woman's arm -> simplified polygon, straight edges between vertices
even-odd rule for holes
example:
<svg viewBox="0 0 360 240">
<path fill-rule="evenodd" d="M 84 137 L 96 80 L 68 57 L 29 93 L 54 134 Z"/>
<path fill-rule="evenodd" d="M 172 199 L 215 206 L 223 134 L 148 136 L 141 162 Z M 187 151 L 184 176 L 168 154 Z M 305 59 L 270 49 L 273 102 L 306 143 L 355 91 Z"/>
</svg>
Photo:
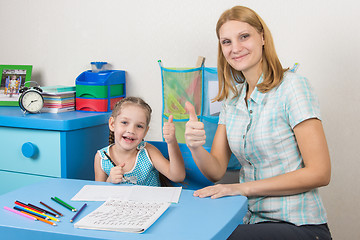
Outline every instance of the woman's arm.
<svg viewBox="0 0 360 240">
<path fill-rule="evenodd" d="M 309 119 L 300 123 L 294 127 L 294 132 L 302 157 L 303 157 L 304 167 L 300 169 L 281 175 L 265 179 L 238 184 L 231 184 L 217 185 L 198 190 L 194 194 L 195 196 L 216 198 L 231 195 L 258 196 L 279 196 L 296 194 L 308 191 L 318 187 L 329 185 L 331 174 L 331 166 L 329 153 L 326 140 L 321 121 L 317 119 Z"/>
<path fill-rule="evenodd" d="M 206 137 L 203 123 L 198 121 L 193 105 L 188 102 L 186 104 L 186 108 L 189 113 L 189 120 L 186 124 L 185 137 L 186 142 L 192 154 L 193 159 L 202 173 L 210 180 L 214 182 L 219 181 L 224 175 L 226 171 L 231 154 L 231 151 L 228 144 L 225 125 L 219 124 L 215 135 L 210 153 L 203 148 L 202 145 L 205 144 Z"/>
</svg>

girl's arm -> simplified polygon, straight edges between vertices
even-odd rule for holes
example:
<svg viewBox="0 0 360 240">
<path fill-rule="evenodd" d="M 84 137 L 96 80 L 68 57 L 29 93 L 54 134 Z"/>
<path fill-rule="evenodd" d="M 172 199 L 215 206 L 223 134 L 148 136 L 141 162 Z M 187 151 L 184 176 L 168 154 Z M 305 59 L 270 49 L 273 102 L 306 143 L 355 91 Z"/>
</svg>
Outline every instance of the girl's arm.
<svg viewBox="0 0 360 240">
<path fill-rule="evenodd" d="M 192 154 L 193 159 L 200 170 L 208 179 L 214 182 L 219 181 L 224 175 L 226 171 L 229 161 L 231 155 L 231 151 L 227 139 L 226 129 L 225 125 L 219 124 L 217 128 L 210 153 L 203 148 L 202 145 L 205 144 L 206 137 L 203 123 L 198 121 L 193 105 L 188 102 L 186 104 L 186 108 L 189 113 L 189 120 L 186 124 L 185 136 L 186 142 Z"/>
<path fill-rule="evenodd" d="M 95 181 L 99 181 L 106 182 L 108 178 L 107 174 L 105 173 L 101 167 L 101 160 L 99 152 L 97 152 L 94 159 L 94 167 L 95 177 Z"/>
<path fill-rule="evenodd" d="M 170 114 L 168 122 L 165 122 L 163 128 L 163 135 L 166 142 L 167 142 L 169 155 L 169 161 L 163 157 L 160 151 L 151 145 L 149 153 L 156 169 L 169 179 L 174 182 L 182 182 L 185 178 L 186 175 L 184 163 L 182 155 L 175 135 L 175 126 L 173 122 L 173 116 Z"/>
<path fill-rule="evenodd" d="M 155 168 L 166 177 L 170 180 L 174 182 L 182 182 L 185 178 L 186 172 L 185 174 L 185 169 L 183 160 L 178 144 L 177 146 L 178 150 L 176 150 L 176 146 L 168 146 L 169 156 L 170 159 L 168 160 L 164 157 L 160 151 L 154 146 L 148 143 L 147 143 L 146 147 L 148 151 L 150 157 L 153 163 Z M 175 149 L 175 153 L 171 150 L 171 149 Z"/>
<path fill-rule="evenodd" d="M 229 195 L 260 196 L 280 196 L 296 194 L 308 191 L 318 187 L 329 185 L 331 174 L 331 169 L 330 158 L 326 140 L 321 121 L 317 119 L 309 119 L 300 123 L 294 127 L 294 132 L 302 157 L 303 157 L 304 167 L 300 169 L 281 175 L 265 179 L 245 183 L 217 185 L 201 189 L 194 193 L 195 196 L 217 198 Z"/>
</svg>

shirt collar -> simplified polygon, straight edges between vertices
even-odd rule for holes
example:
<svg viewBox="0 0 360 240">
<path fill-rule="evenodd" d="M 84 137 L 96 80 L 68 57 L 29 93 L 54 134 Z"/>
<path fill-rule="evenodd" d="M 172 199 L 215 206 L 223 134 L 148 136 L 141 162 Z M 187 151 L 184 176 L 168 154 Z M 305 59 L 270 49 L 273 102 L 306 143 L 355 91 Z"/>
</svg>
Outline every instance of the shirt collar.
<svg viewBox="0 0 360 240">
<path fill-rule="evenodd" d="M 259 91 L 257 86 L 256 86 L 250 97 L 251 100 L 258 104 L 261 104 L 265 96 L 265 93 L 263 93 Z M 259 79 L 257 85 L 263 82 L 263 74 L 262 74 Z M 243 92 L 246 92 L 247 87 L 247 83 L 246 86 L 244 89 L 245 91 Z M 245 95 L 244 96 L 245 98 Z"/>
<path fill-rule="evenodd" d="M 245 101 L 246 93 L 248 86 L 247 82 L 246 81 L 243 83 L 238 85 L 237 87 L 240 92 L 240 93 L 235 99 L 231 99 L 229 103 L 232 105 L 236 105 L 239 107 L 245 104 L 244 99 Z M 265 97 L 265 93 L 260 92 L 256 86 L 250 97 L 251 100 L 260 105 Z M 257 84 L 259 84 L 263 82 L 263 74 L 262 74 L 259 79 Z M 241 99 L 243 101 L 238 101 Z"/>
</svg>

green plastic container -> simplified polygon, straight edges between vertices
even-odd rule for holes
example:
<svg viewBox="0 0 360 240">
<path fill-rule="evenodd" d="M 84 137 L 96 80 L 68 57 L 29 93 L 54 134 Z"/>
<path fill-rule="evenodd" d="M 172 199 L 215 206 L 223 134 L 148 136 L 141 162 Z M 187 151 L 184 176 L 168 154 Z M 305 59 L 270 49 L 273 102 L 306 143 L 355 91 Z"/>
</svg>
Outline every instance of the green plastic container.
<svg viewBox="0 0 360 240">
<path fill-rule="evenodd" d="M 108 86 L 106 85 L 98 86 L 100 85 L 78 85 L 80 84 L 76 85 L 76 97 L 91 98 L 108 98 L 108 89 L 110 86 L 110 97 L 112 97 L 119 96 L 124 94 L 124 84 L 117 84 Z"/>
</svg>

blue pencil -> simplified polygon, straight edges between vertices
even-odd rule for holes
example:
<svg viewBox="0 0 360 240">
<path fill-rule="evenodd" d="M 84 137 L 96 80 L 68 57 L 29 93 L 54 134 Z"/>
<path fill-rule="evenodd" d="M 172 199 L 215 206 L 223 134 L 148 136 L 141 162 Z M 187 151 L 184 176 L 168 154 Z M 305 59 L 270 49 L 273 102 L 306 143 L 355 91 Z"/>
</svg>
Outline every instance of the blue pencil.
<svg viewBox="0 0 360 240">
<path fill-rule="evenodd" d="M 77 212 L 70 221 L 72 223 L 79 214 L 87 205 L 86 202 Z"/>
<path fill-rule="evenodd" d="M 26 210 L 28 209 L 18 206 L 14 206 L 13 208 L 16 210 L 25 212 L 36 216 L 47 220 L 49 219 L 47 217 L 40 214 L 34 211 Z"/>
</svg>

